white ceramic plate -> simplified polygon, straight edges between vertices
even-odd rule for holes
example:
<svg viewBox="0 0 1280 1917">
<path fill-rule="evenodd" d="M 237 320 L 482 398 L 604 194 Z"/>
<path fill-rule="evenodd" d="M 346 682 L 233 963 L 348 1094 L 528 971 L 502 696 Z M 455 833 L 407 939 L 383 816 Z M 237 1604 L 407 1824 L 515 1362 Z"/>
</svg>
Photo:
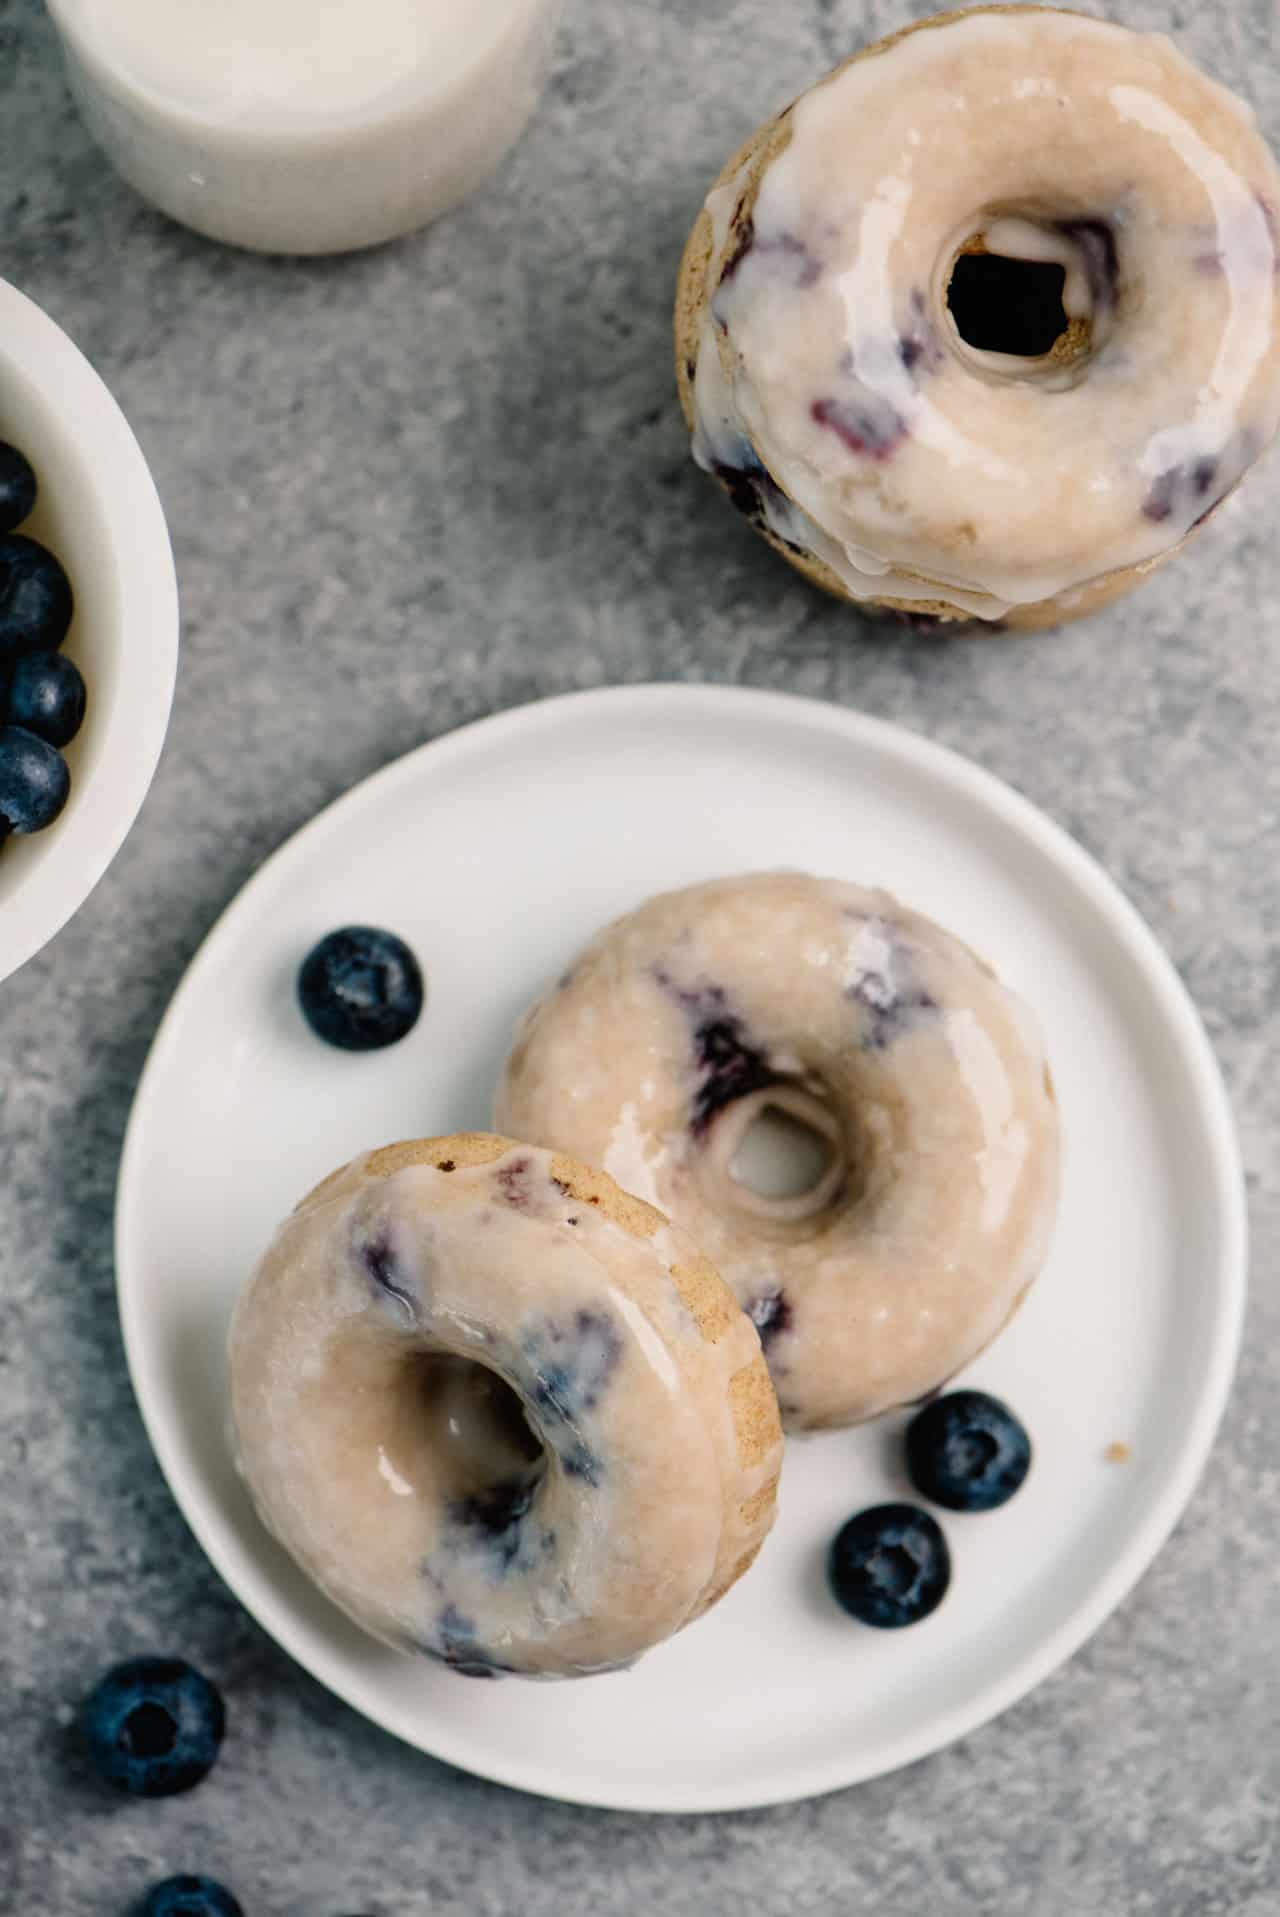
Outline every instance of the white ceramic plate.
<svg viewBox="0 0 1280 1917">
<path fill-rule="evenodd" d="M 1146 1568 L 1180 1513 L 1207 1453 L 1230 1384 L 1246 1274 L 1242 1183 L 1229 1112 L 1207 1039 L 1172 969 L 1130 906 L 1083 852 L 1025 801 L 964 760 L 889 725 L 805 701 L 735 690 L 652 687 L 579 694 L 503 714 L 414 752 L 359 786 L 298 834 L 253 878 L 207 939 L 168 1010 L 137 1095 L 122 1163 L 117 1222 L 120 1307 L 131 1372 L 152 1443 L 181 1507 L 213 1563 L 250 1611 L 306 1669 L 383 1727 L 457 1765 L 520 1788 L 587 1803 L 652 1811 L 739 1809 L 823 1792 L 898 1766 L 970 1731 L 1019 1697 L 1082 1643 Z M 600 923 L 657 890 L 733 871 L 782 865 L 888 886 L 971 941 L 1033 1002 L 1045 1026 L 1068 1139 L 1064 1200 L 1049 1267 L 1011 1328 L 967 1376 L 1011 1401 L 1032 1429 L 1037 1461 L 1020 1497 L 994 1515 L 945 1518 L 954 1558 L 953 1589 L 932 1619 L 901 1633 L 878 1633 L 845 1619 L 823 1589 L 824 1548 L 847 1513 L 907 1488 L 897 1461 L 901 1418 L 793 1444 L 784 1472 L 781 1520 L 756 1568 L 712 1614 L 625 1674 L 556 1686 L 474 1683 L 397 1657 L 363 1636 L 310 1587 L 258 1525 L 232 1466 L 224 1430 L 224 1333 L 233 1297 L 276 1222 L 317 1179 L 361 1148 L 408 1135 L 483 1125 L 509 1034 L 522 1005 Z M 388 924 L 412 942 L 428 974 L 428 1009 L 408 1040 L 381 1054 L 346 1056 L 312 1038 L 292 1002 L 298 963 L 319 934 L 351 920 Z"/>
</svg>

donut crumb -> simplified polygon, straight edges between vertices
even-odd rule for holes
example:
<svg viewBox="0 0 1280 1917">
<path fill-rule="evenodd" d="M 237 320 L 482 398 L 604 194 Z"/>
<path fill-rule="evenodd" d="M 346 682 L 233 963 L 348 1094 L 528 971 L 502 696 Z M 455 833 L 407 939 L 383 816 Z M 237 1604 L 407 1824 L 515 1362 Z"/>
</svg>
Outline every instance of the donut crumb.
<svg viewBox="0 0 1280 1917">
<path fill-rule="evenodd" d="M 1131 1448 L 1126 1442 L 1116 1440 L 1110 1443 L 1103 1453 L 1105 1461 L 1114 1464 L 1123 1464 L 1129 1461 L 1132 1455 Z"/>
</svg>

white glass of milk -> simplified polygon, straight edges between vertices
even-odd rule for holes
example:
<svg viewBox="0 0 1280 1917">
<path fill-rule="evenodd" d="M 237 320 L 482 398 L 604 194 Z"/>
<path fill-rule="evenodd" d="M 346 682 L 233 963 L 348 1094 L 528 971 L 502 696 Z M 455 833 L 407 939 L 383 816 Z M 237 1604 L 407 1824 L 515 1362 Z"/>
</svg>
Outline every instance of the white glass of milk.
<svg viewBox="0 0 1280 1917">
<path fill-rule="evenodd" d="M 209 237 L 263 251 L 316 255 L 372 245 L 408 232 L 453 206 L 490 174 L 524 128 L 541 92 L 560 0 L 46 0 L 64 47 L 71 86 L 89 128 L 121 175 L 164 212 Z"/>
</svg>

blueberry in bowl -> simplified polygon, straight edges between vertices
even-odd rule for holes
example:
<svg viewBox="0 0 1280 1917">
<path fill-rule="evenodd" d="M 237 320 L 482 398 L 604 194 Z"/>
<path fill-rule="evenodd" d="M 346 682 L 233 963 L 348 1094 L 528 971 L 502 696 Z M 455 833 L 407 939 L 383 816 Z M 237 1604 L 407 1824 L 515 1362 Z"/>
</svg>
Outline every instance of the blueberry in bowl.
<svg viewBox="0 0 1280 1917">
<path fill-rule="evenodd" d="M 897 1629 L 919 1622 L 934 1612 L 946 1594 L 951 1578 L 950 1556 L 945 1537 L 933 1516 L 915 1505 L 895 1502 L 872 1507 L 855 1514 L 844 1524 L 831 1545 L 828 1560 L 828 1577 L 832 1594 L 844 1610 L 863 1623 L 882 1629 Z"/>
<path fill-rule="evenodd" d="M 244 1917 L 243 1906 L 225 1886 L 206 1876 L 185 1874 L 172 1877 L 154 1885 L 138 1908 L 138 1917 Z"/>
<path fill-rule="evenodd" d="M 0 662 L 13 659 L 28 651 L 57 649 L 66 637 L 74 610 L 74 597 L 69 578 L 60 560 L 40 542 L 21 533 L 0 536 Z"/>
<path fill-rule="evenodd" d="M 1024 1425 L 1002 1401 L 979 1390 L 961 1389 L 937 1397 L 918 1411 L 907 1426 L 905 1437 L 907 1470 L 914 1489 L 932 1502 L 957 1512 L 986 1512 L 1002 1506 L 1019 1491 L 1030 1469 L 1033 1449 Z"/>
<path fill-rule="evenodd" d="M 298 973 L 297 992 L 300 1008 L 313 1033 L 341 1050 L 370 1051 L 395 1043 L 409 1032 L 419 1017 L 424 1000 L 423 977 L 415 955 L 403 940 L 385 929 L 352 924 L 327 934 L 308 954 Z"/>
<path fill-rule="evenodd" d="M 39 832 L 54 822 L 65 806 L 70 788 L 70 775 L 65 761 L 56 747 L 33 732 L 17 725 L 0 725 L 0 828 L 20 834 Z"/>
<path fill-rule="evenodd" d="M 19 657 L 10 672 L 6 686 L 0 681 L 0 722 L 26 729 L 60 749 L 75 737 L 83 722 L 87 698 L 84 679 L 75 663 L 64 653 L 53 651 L 32 651 Z"/>
<path fill-rule="evenodd" d="M 225 1732 L 225 1710 L 218 1688 L 188 1663 L 173 1658 L 141 1657 L 112 1666 L 91 1692 L 82 1710 L 82 1727 L 89 1754 L 102 1778 L 117 1788 L 134 1796 L 161 1797 L 187 1791 L 202 1781 L 216 1762 Z"/>
<path fill-rule="evenodd" d="M 5 441 L 0 441 L 0 536 L 14 531 L 29 517 L 35 506 L 38 488 L 35 473 L 29 461 L 21 450 Z"/>
</svg>

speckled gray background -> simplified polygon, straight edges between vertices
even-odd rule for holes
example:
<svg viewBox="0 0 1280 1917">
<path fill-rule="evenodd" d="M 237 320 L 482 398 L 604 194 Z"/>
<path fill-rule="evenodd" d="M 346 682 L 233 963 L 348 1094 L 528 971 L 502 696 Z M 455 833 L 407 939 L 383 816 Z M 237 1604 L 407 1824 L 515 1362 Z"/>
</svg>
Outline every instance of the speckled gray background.
<svg viewBox="0 0 1280 1917">
<path fill-rule="evenodd" d="M 122 1913 L 148 1880 L 183 1867 L 224 1874 L 250 1911 L 528 1917 L 996 1911 L 1002 1917 L 1274 1917 L 1280 1906 L 1279 1478 L 1280 1061 L 1277 1057 L 1280 760 L 1280 455 L 1212 523 L 1191 557 L 1115 612 L 1050 638 L 942 644 L 877 633 L 806 588 L 754 540 L 688 464 L 668 366 L 668 302 L 679 246 L 708 178 L 749 128 L 854 43 L 930 10 L 906 0 L 570 0 L 549 98 L 497 185 L 423 237 L 372 256 L 316 265 L 257 260 L 204 244 L 150 213 L 110 176 L 75 119 L 37 0 L 0 0 L 0 269 L 70 329 L 118 394 L 150 457 L 172 526 L 186 614 L 173 728 L 150 802 L 106 882 L 54 944 L 0 989 L 0 1675 L 0 1908 L 70 1917 Z M 478 714 L 574 686 L 660 677 L 786 687 L 894 718 L 976 756 L 1076 833 L 1126 888 L 1169 949 L 1205 1014 L 1237 1102 L 1253 1212 L 1255 1274 L 1245 1360 L 1221 1441 L 1189 1514 L 1137 1593 L 1069 1666 L 996 1724 L 910 1771 L 816 1803 L 769 1813 L 655 1822 L 537 1802 L 454 1773 L 378 1733 L 297 1670 L 243 1614 L 195 1547 L 152 1461 L 125 1377 L 112 1298 L 111 1206 L 120 1136 L 152 1031 L 197 942 L 265 855 L 327 800 L 395 754 Z M 176 1646 L 220 1678 L 233 1699 L 234 1734 L 214 1778 L 192 1796 L 155 1807 L 106 1800 L 83 1774 L 67 1727 L 73 1704 L 112 1657 Z M 1280 142 L 1280 31 L 1273 0 L 1115 0 L 1113 18 L 1163 28 L 1248 98 Z"/>
</svg>

